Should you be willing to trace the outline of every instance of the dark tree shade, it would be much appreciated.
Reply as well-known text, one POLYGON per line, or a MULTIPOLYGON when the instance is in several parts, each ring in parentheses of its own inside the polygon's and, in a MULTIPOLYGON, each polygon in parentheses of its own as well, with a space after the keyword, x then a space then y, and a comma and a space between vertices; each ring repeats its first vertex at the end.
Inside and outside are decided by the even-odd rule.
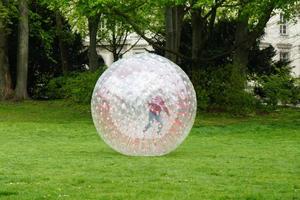
MULTIPOLYGON (((31 1, 29 6, 30 12, 29 18, 30 22, 29 26, 29 47, 28 70, 28 83, 27 87, 30 98, 43 98, 43 91, 46 84, 51 78, 59 76, 63 74, 61 53, 59 44, 59 40, 57 36, 56 17, 55 13, 36 1, 31 1)), ((82 44, 82 39, 80 35, 72 33, 71 30, 70 25, 63 20, 63 29, 61 33, 61 37, 64 43, 67 59, 69 62, 69 71, 81 71, 88 62, 87 53, 82 44)), ((18 19, 13 18, 12 23, 9 28, 11 29, 11 33, 8 37, 9 44, 8 47, 8 54, 11 71, 13 88, 16 84, 17 71, 16 62, 17 58, 16 54, 16 50, 18 46, 17 41, 18 19)))
POLYGON ((28 77, 27 78, 28 70, 28 53, 29 31, 29 27, 28 12, 29 14, 28 5, 28 1, 26 0, 20 0, 19 3, 19 14, 20 12, 18 27, 18 46, 17 51, 18 49, 17 58, 17 79, 15 93, 15 98, 18 100, 28 99, 27 87, 27 83, 28 77))

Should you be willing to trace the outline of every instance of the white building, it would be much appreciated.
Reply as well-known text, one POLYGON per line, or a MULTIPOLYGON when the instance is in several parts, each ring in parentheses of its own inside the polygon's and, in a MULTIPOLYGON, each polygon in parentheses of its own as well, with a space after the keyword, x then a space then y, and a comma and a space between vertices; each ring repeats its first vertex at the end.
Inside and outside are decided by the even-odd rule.
POLYGON ((265 34, 260 44, 261 48, 265 48, 271 45, 276 49, 277 55, 273 58, 276 60, 287 60, 291 61, 293 75, 299 77, 300 75, 300 22, 294 23, 296 22, 287 22, 282 14, 279 14, 272 17, 267 24, 265 30, 265 34))
MULTIPOLYGON (((287 60, 291 61, 291 66, 293 67, 292 72, 295 77, 300 77, 300 19, 298 23, 291 21, 287 22, 282 14, 279 14, 272 17, 267 24, 265 30, 265 34, 262 39, 260 44, 261 48, 265 48, 271 45, 274 47, 277 53, 274 59, 277 60, 287 60)), ((134 54, 143 53, 147 51, 153 51, 153 47, 147 42, 145 40, 135 33, 131 33, 127 38, 126 42, 122 49, 121 53, 126 52, 122 57, 126 57, 134 54)), ((98 46, 97 51, 98 55, 101 55, 106 65, 109 66, 113 63, 113 54, 102 46, 98 46)))
MULTIPOLYGON (((152 46, 148 44, 145 40, 135 33, 131 33, 127 38, 125 43, 121 51, 121 55, 122 54, 124 53, 123 57, 132 56, 130 55, 142 53, 149 51, 153 51, 154 50, 152 46)), ((105 48, 104 49, 103 45, 97 47, 97 53, 103 58, 104 62, 107 66, 110 66, 114 61, 113 54, 105 48)))

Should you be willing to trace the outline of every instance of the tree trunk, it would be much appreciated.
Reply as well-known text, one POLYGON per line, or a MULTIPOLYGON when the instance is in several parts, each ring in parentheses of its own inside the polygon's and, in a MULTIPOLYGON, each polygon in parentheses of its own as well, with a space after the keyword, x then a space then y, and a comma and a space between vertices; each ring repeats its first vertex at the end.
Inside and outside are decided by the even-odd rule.
POLYGON ((232 72, 236 73, 236 77, 238 77, 240 81, 241 87, 245 87, 247 80, 246 74, 247 70, 247 66, 249 62, 249 55, 251 47, 255 44, 256 40, 263 34, 266 24, 270 18, 274 8, 273 2, 269 2, 271 3, 266 7, 265 11, 252 31, 249 30, 249 26, 248 22, 250 18, 251 17, 245 14, 243 15, 242 16, 240 12, 239 15, 239 21, 238 21, 236 30, 235 35, 235 44, 236 48, 234 52, 233 53, 233 63, 234 71, 232 72))
POLYGON ((100 15, 96 15, 88 18, 89 34, 90 43, 89 46, 89 50, 88 54, 89 60, 89 69, 92 71, 94 71, 99 67, 97 49, 97 35, 98 27, 100 19, 100 15))
POLYGON ((17 80, 15 94, 15 99, 18 100, 23 100, 28 98, 27 88, 28 68, 28 46, 29 34, 28 13, 28 1, 26 0, 19 0, 19 13, 20 13, 18 29, 18 43, 17 64, 17 80))
MULTIPOLYGON (((8 48, 7 43, 7 32, 5 24, 1 19, 0 21, 0 100, 4 100, 9 98, 12 97, 13 92, 12 85, 11 74, 10 74, 8 58, 7 51, 8 48)), ((0 3, 1 5, 1 1, 0 3)))
MULTIPOLYGON (((166 49, 168 49, 178 53, 179 51, 181 39, 181 34, 183 21, 184 13, 184 6, 175 6, 173 7, 166 7, 165 19, 166 23, 166 49)), ((174 62, 178 62, 178 57, 174 54, 170 52, 165 52, 165 56, 174 62)))
POLYGON ((111 50, 112 48, 113 60, 114 62, 118 60, 119 58, 118 52, 118 48, 120 44, 117 41, 116 25, 116 24, 115 22, 112 30, 112 31, 111 50))
POLYGON ((233 65, 238 76, 245 81, 246 81, 246 70, 249 60, 248 60, 250 48, 251 48, 251 42, 249 37, 248 22, 248 17, 243 17, 245 18, 238 21, 238 22, 235 34, 235 43, 237 47, 236 48, 233 54, 233 65))
POLYGON ((113 56, 114 62, 118 60, 119 58, 118 54, 115 52, 113 52, 113 56))
POLYGON ((202 28, 200 22, 202 20, 201 17, 201 13, 197 11, 193 11, 192 13, 192 17, 191 21, 192 25, 192 58, 195 62, 197 60, 201 50, 200 48, 201 44, 202 34, 202 28))
POLYGON ((63 32, 64 31, 63 18, 59 11, 57 11, 56 14, 56 28, 59 45, 60 54, 62 71, 65 76, 68 72, 70 68, 69 66, 68 55, 68 50, 64 41, 63 32))
POLYGON ((191 21, 192 25, 192 58, 193 64, 192 66, 193 70, 197 69, 199 63, 198 62, 201 56, 202 49, 204 45, 204 43, 207 38, 206 34, 205 36, 205 31, 206 27, 205 26, 205 22, 202 17, 201 14, 201 9, 197 9, 192 11, 192 17, 191 21))

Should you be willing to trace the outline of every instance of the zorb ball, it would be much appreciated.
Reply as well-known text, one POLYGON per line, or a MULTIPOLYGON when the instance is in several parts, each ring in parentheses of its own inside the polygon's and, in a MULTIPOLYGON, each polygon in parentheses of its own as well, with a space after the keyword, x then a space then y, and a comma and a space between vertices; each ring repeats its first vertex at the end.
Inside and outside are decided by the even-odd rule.
POLYGON ((153 54, 145 53, 122 59, 112 64, 102 75, 96 84, 92 98, 91 105, 93 120, 96 128, 101 137, 110 147, 119 152, 126 155, 139 156, 157 156, 166 154, 177 148, 188 135, 192 127, 196 112, 196 95, 192 84, 188 77, 181 68, 166 58, 153 54))

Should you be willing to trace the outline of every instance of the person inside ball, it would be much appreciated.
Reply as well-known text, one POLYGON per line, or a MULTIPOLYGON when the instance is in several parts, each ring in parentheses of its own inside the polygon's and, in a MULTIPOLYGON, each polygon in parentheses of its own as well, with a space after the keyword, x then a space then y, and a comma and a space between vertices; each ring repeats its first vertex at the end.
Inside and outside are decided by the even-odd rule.
POLYGON ((151 98, 151 99, 148 103, 149 115, 148 122, 143 131, 145 133, 152 125, 156 121, 158 124, 158 129, 157 134, 160 134, 161 131, 163 126, 163 122, 161 116, 161 112, 164 111, 169 117, 170 115, 168 108, 166 106, 164 101, 161 96, 157 95, 155 97, 151 98))

